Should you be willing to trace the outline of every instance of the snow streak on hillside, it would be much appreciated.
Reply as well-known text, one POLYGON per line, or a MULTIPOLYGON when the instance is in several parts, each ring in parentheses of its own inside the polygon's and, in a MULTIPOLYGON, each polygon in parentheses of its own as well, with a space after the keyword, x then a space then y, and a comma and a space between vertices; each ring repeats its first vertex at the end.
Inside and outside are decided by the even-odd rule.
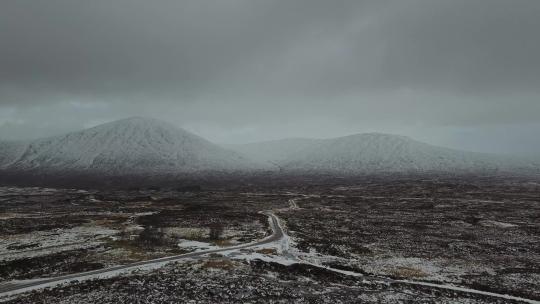
POLYGON ((0 169, 10 165, 18 159, 24 152, 28 144, 24 142, 4 141, 6 142, 0 142, 0 169))

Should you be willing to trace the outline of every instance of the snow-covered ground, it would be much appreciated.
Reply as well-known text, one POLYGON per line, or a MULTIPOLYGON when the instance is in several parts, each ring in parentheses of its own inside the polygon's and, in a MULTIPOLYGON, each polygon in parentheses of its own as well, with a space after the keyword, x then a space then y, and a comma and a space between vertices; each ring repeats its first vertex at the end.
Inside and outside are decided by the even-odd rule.
POLYGON ((220 247, 213 245, 209 243, 199 241, 187 240, 180 239, 179 242, 178 247, 186 249, 188 249, 191 251, 197 252, 206 250, 215 249, 219 249, 220 247))
MULTIPOLYGON (((297 249, 294 241, 287 234, 283 222, 270 212, 265 212, 269 217, 269 223, 275 233, 261 241, 242 245, 232 246, 228 248, 221 248, 205 242, 186 240, 181 240, 179 247, 195 250, 194 253, 172 257, 161 258, 126 266, 67 276, 63 279, 48 281, 14 281, 0 285, 0 289, 9 287, 11 283, 23 287, 12 291, 6 291, 2 295, 8 297, 17 293, 62 284, 66 284, 73 280, 87 280, 95 278, 106 278, 131 273, 135 271, 146 271, 162 267, 169 263, 182 260, 202 257, 211 253, 220 254, 232 259, 251 260, 259 260, 286 265, 298 263, 313 266, 354 277, 368 279, 377 282, 391 282, 415 286, 423 286, 438 289, 448 290, 523 302, 538 304, 538 301, 462 287, 450 284, 437 284, 423 281, 397 280, 381 277, 371 277, 357 272, 333 268, 325 265, 330 262, 343 260, 343 258, 321 254, 312 249, 307 252, 302 252, 297 249)), ((442 279, 435 275, 443 273, 444 266, 435 261, 431 261, 415 258, 390 257, 373 266, 373 270, 390 268, 397 269, 401 268, 412 269, 423 275, 422 279, 442 279)), ((65 229, 65 235, 74 234, 78 236, 84 235, 84 230, 65 229)), ((66 237, 51 243, 69 245, 65 243, 71 237, 66 237)), ((101 231, 99 235, 106 237, 114 233, 114 230, 101 231)), ((294 200, 290 205, 290 210, 296 210, 298 206, 294 200)), ((97 231, 87 231, 87 233, 95 236, 97 231)), ((464 271, 461 269, 448 269, 454 272, 464 271)))
POLYGON ((6 261, 44 255, 68 250, 89 248, 97 245, 101 242, 103 238, 110 237, 116 234, 119 231, 97 226, 79 226, 68 229, 56 229, 44 231, 38 231, 30 233, 4 236, 0 237, 0 259, 6 261), (20 249, 9 249, 12 248, 22 248, 20 249))

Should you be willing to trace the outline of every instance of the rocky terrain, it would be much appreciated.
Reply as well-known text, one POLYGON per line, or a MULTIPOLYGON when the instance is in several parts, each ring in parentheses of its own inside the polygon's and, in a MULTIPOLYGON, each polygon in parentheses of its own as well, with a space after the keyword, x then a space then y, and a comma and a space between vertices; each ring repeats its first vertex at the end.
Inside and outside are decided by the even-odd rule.
POLYGON ((260 262, 242 263, 215 258, 194 262, 189 262, 167 266, 159 270, 141 273, 126 277, 89 281, 29 294, 6 302, 11 304, 34 303, 156 303, 420 303, 469 303, 474 304, 501 303, 519 303, 507 300, 500 300, 462 293, 414 287, 403 284, 388 284, 380 282, 357 279, 307 266, 293 266, 287 267, 276 264, 260 262))
POLYGON ((373 176, 368 178, 327 181, 291 179, 286 185, 277 185, 272 180, 236 187, 217 187, 183 186, 176 189, 84 190, 41 188, 0 188, 0 290, 13 282, 71 274, 193 252, 231 247, 259 240, 272 233, 266 216, 259 212, 271 210, 278 216, 287 235, 278 246, 268 245, 188 258, 172 264, 159 264, 82 280, 70 279, 43 289, 38 287, 2 298, 9 303, 168 303, 172 302, 223 303, 251 302, 256 303, 432 303, 536 303, 540 298, 539 226, 536 220, 540 215, 540 182, 532 178, 451 176, 426 177, 412 176, 393 177, 373 176))

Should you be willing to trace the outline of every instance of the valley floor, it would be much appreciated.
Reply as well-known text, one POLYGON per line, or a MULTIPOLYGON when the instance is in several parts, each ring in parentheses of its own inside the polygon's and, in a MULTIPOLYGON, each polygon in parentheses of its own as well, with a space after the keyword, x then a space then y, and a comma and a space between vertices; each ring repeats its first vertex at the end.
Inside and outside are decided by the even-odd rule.
POLYGON ((229 188, 138 189, 127 191, 111 191, 33 188, 0 188, 0 288, 37 279, 79 273, 205 250, 219 250, 219 252, 90 279, 51 285, 46 288, 30 288, 0 298, 8 303, 170 303, 178 302, 215 303, 513 303, 540 301, 540 182, 533 180, 497 177, 483 178, 418 177, 366 178, 345 181, 321 182, 292 182, 283 187, 269 183, 229 188), (286 235, 261 245, 232 250, 240 244, 252 243, 277 233, 268 218, 270 211, 276 214, 286 235))

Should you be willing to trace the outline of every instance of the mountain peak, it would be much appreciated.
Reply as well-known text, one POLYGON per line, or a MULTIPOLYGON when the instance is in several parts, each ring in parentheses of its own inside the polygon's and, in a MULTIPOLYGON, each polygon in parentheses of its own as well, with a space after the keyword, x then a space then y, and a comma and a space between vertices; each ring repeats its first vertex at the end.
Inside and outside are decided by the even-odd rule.
POLYGON ((9 167, 13 169, 61 171, 95 171, 101 173, 112 173, 116 174, 133 173, 168 173, 214 171, 231 171, 251 168, 252 164, 244 158, 235 152, 227 150, 208 141, 198 136, 166 122, 151 118, 139 117, 131 117, 96 126, 92 128, 59 136, 31 141, 18 160, 9 162, 9 167))
POLYGON ((267 161, 292 172, 320 172, 343 173, 405 172, 464 172, 502 170, 513 170, 520 166, 524 167, 520 161, 494 155, 461 151, 436 146, 421 142, 406 136, 382 133, 361 133, 341 137, 324 139, 293 139, 232 146, 236 150, 260 161, 267 161))

